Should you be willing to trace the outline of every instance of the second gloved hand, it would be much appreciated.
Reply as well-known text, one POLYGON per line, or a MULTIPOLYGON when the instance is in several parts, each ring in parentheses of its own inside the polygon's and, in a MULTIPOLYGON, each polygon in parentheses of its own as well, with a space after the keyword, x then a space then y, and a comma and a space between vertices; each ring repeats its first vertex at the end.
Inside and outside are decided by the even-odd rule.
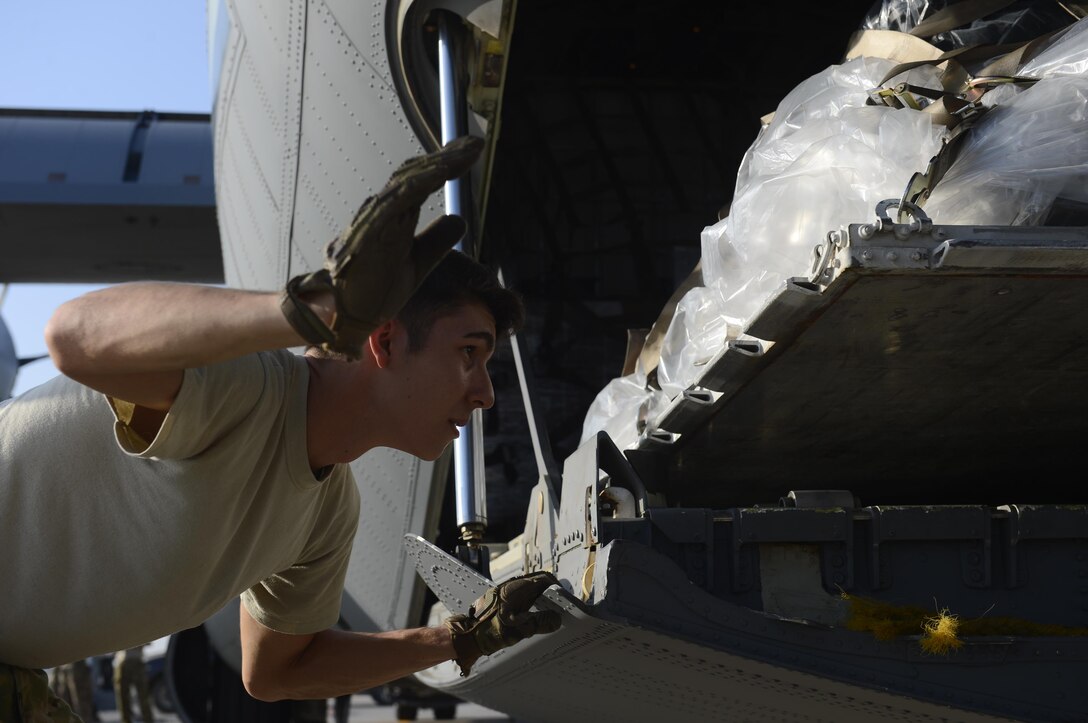
POLYGON ((531 606, 547 588, 559 583, 553 574, 546 572, 535 572, 507 580, 489 590, 474 602, 467 615, 457 614, 445 619, 444 624, 450 630, 462 676, 467 676, 473 664, 482 656, 489 655, 535 634, 553 632, 559 629, 561 622, 560 615, 553 611, 530 611, 531 606))

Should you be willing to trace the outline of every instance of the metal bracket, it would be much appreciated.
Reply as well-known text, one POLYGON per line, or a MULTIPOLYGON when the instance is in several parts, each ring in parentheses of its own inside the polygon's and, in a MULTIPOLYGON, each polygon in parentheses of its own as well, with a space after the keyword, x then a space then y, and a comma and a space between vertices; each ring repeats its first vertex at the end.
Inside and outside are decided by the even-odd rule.
POLYGON ((842 529, 843 540, 823 540, 819 542, 821 576, 824 589, 832 594, 854 588, 854 541, 852 515, 857 503, 857 497, 848 490, 792 490, 780 500, 781 507, 792 508, 830 510, 841 508, 847 520, 842 529))
POLYGON ((490 563, 490 552, 487 546, 476 544, 458 544, 455 549, 455 555, 457 559, 483 576, 487 578, 491 578, 490 563))
POLYGON ((874 506, 866 508, 870 516, 868 524, 870 551, 870 587, 875 590, 891 587, 891 581, 882 563, 881 544, 904 541, 949 540, 961 540, 961 570, 964 585, 974 588, 986 588, 992 584, 992 513, 989 508, 968 506, 932 508, 921 506, 883 508, 874 506))
POLYGON ((774 508, 733 508, 728 511, 728 517, 717 520, 730 522, 730 553, 733 592, 743 592, 752 589, 754 572, 758 568, 758 546, 764 544, 789 543, 819 545, 821 550, 821 576, 825 589, 833 593, 853 586, 853 524, 852 509, 833 507, 804 509, 774 508))
POLYGON ((892 230, 897 238, 904 239, 913 233, 928 233, 933 225, 932 221, 920 206, 908 200, 900 199, 886 199, 879 202, 876 207, 877 221, 877 230, 892 230), (897 221, 893 224, 888 214, 888 208, 898 208, 897 221), (906 224, 906 218, 908 214, 914 218, 913 222, 906 224))
POLYGON ((1010 588, 1019 587, 1027 583, 1026 572, 1023 568, 1020 543, 1025 540, 1068 540, 1088 538, 1084 525, 1084 510, 1079 507, 1069 507, 1045 505, 1019 505, 1011 504, 998 507, 998 511, 1006 515, 1006 530, 1004 543, 1006 548, 1006 586, 1010 588))
POLYGON ((730 511, 732 518, 730 542, 731 574, 731 590, 736 593, 745 592, 753 588, 753 579, 758 568, 758 546, 749 546, 746 554, 742 556, 742 549, 745 543, 742 520, 744 513, 739 507, 730 511))
POLYGON ((649 517, 655 529, 655 534, 660 531, 670 542, 682 547, 685 567, 692 582, 699 587, 709 590, 713 588, 715 583, 714 572, 714 519, 712 511, 705 509, 668 508, 651 510, 649 517))

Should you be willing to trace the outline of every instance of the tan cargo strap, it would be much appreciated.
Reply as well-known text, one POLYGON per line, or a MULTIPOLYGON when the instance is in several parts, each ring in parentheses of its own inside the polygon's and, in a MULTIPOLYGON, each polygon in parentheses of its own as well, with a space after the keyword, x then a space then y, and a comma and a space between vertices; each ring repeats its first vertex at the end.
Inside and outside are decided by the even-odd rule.
MULTIPOLYGON (((661 349, 665 335, 672 320, 678 303, 688 291, 695 287, 703 285, 701 258, 686 278, 677 288, 666 302, 651 328, 642 341, 638 356, 644 370, 651 382, 656 379, 655 371, 659 365, 661 349)), ((633 350, 629 350, 627 354, 631 354, 633 350)))
POLYGON ((962 1, 946 7, 936 12, 931 16, 923 20, 908 32, 912 35, 918 37, 931 37, 941 33, 956 29, 996 12, 1012 4, 1016 0, 962 0, 962 1))
POLYGON ((937 154, 932 157, 925 171, 914 173, 908 182, 898 208, 897 223, 904 223, 906 213, 911 206, 922 207, 931 194, 934 188, 954 161, 965 134, 958 133, 945 140, 937 154))
POLYGON ((996 54, 1018 46, 976 46, 966 46, 945 52, 935 58, 900 63, 887 72, 877 85, 882 86, 891 79, 909 70, 926 65, 938 66, 942 64, 946 66, 941 75, 940 79, 943 89, 949 93, 956 93, 961 92, 966 83, 971 77, 960 61, 968 61, 972 59, 991 57, 996 54))
POLYGON ((944 52, 939 48, 924 40, 899 31, 875 29, 861 29, 854 32, 848 42, 843 62, 848 61, 860 56, 883 58, 899 63, 935 59, 944 52))

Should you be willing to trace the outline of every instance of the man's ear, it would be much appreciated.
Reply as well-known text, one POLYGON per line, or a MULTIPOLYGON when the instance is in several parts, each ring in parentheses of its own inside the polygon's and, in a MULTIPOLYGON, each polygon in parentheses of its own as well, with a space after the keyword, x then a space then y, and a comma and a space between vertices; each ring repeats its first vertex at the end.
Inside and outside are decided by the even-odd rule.
POLYGON ((368 351, 378 368, 388 368, 393 351, 394 339, 399 326, 395 319, 384 323, 371 333, 368 340, 368 351))

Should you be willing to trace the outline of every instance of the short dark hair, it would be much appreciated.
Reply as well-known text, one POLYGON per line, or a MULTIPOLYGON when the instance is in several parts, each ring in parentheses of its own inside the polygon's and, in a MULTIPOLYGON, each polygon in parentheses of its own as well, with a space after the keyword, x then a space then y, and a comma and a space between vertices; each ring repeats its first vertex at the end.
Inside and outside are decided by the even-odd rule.
POLYGON ((450 250, 427 276, 398 314, 397 319, 405 326, 408 333, 410 351, 418 351, 424 347, 431 328, 437 319, 452 313, 466 304, 479 303, 489 311, 495 320, 496 333, 499 338, 516 333, 524 325, 525 313, 523 302, 519 294, 503 286, 494 271, 460 251, 450 250))

